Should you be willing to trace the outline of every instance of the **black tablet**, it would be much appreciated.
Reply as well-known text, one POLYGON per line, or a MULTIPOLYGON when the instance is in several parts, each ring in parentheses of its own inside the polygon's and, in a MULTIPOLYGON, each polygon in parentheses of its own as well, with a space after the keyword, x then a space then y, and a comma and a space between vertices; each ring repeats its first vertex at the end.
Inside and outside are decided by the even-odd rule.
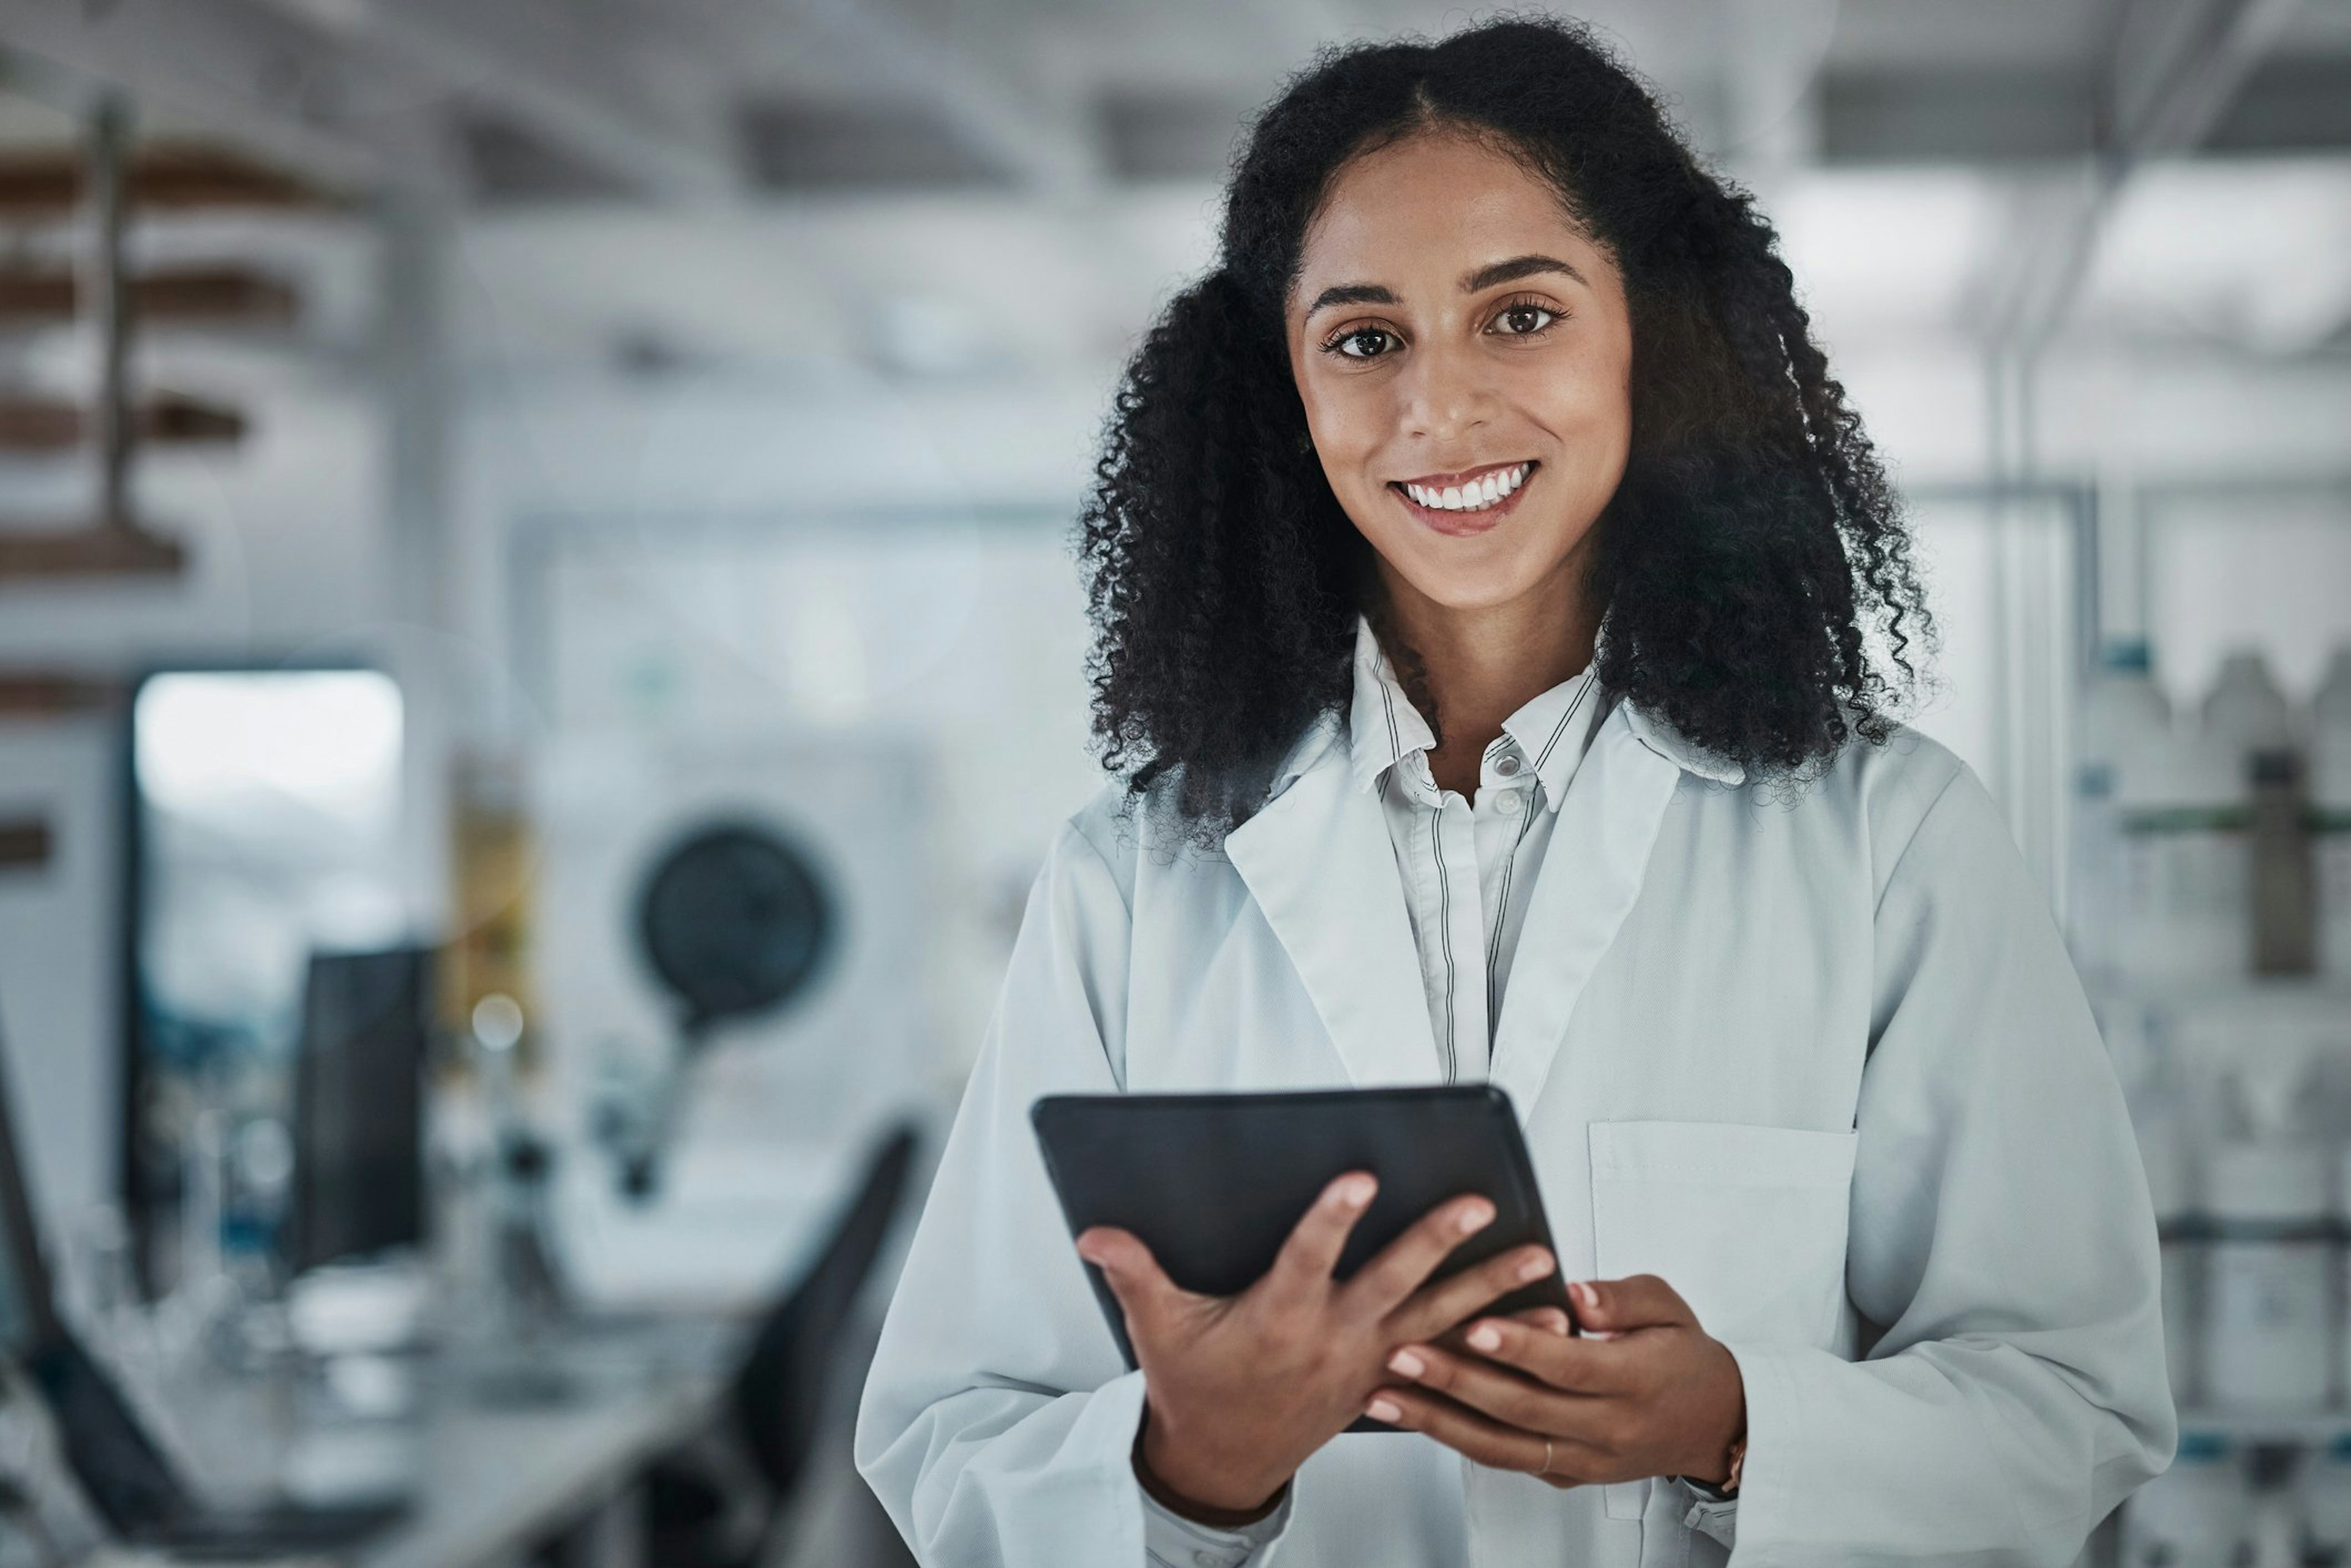
MULTIPOLYGON (((1123 1228, 1141 1238, 1176 1284, 1204 1294, 1230 1295, 1245 1290, 1269 1270, 1291 1230, 1330 1181, 1350 1170, 1369 1170, 1380 1184, 1374 1200, 1351 1234, 1335 1272, 1344 1280, 1436 1205, 1464 1194, 1479 1193, 1496 1204, 1496 1221, 1461 1243, 1431 1277, 1439 1279, 1521 1244, 1552 1245, 1529 1155, 1509 1097, 1490 1084, 1316 1092, 1053 1096, 1038 1100, 1030 1115, 1071 1237, 1099 1224, 1123 1228)), ((1495 1301, 1484 1312, 1505 1313, 1546 1304, 1573 1314, 1561 1270, 1495 1301)), ((1137 1364, 1120 1307, 1099 1270, 1087 1266, 1090 1280, 1130 1370, 1137 1364)), ((1365 1419, 1357 1430, 1393 1430, 1365 1419)))

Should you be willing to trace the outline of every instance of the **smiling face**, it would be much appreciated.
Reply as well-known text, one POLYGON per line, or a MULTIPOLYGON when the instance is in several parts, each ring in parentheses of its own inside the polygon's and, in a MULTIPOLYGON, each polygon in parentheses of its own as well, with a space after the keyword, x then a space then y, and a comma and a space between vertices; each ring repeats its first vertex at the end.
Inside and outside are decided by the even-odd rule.
POLYGON ((1458 612, 1577 593, 1586 541, 1624 473, 1631 434, 1632 329, 1621 276, 1613 259, 1574 222, 1553 188, 1512 159, 1460 133, 1420 133, 1357 158, 1341 171, 1307 235, 1286 320, 1290 363, 1322 466, 1342 507, 1375 549, 1390 592, 1458 612))

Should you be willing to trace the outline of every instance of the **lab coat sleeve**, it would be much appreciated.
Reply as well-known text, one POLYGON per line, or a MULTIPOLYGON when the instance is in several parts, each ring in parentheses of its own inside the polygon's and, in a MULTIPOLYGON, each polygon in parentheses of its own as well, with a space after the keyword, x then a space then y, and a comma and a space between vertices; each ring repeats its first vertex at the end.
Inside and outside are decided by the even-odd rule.
POLYGON ((1876 920, 1875 1019, 1859 1096, 1846 1283, 1868 1350, 1856 1363, 1818 1350, 1730 1344, 1745 1382, 1750 1441, 1734 1527, 1736 1568, 1809 1568, 1823 1562, 2070 1564, 2089 1531, 2132 1490, 2168 1465, 2177 1432, 2160 1333, 2158 1248, 2149 1196, 2121 1093, 2053 922, 1985 791, 1962 769, 1928 809, 1885 882, 1876 920))
POLYGON ((952 1129, 890 1308, 862 1397, 855 1440, 856 1464, 925 1565, 1145 1564, 1144 1498, 1129 1459, 1144 1398, 1141 1374, 1127 1372, 1086 1280, 1037 1150, 1029 1111, 1043 1093, 1117 1092, 1123 1082, 1130 914, 1119 882, 1092 838, 1074 825, 1061 836, 1030 894, 999 999, 952 1129))

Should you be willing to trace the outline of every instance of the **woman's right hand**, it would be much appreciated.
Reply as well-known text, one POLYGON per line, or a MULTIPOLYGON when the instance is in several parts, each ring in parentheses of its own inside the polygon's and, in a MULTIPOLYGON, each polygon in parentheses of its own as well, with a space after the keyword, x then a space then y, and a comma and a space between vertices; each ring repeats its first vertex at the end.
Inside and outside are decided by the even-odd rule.
POLYGON ((1473 1195, 1440 1203, 1343 1283, 1332 1276, 1347 1239, 1377 1189, 1371 1175, 1356 1171, 1334 1179, 1295 1227, 1271 1269, 1245 1292, 1229 1298, 1201 1295, 1176 1287, 1138 1238, 1114 1227, 1092 1228, 1076 1239, 1079 1254, 1102 1270, 1120 1303, 1145 1381, 1147 1409, 1142 1459, 1175 1492, 1217 1511, 1251 1511, 1271 1500, 1308 1457, 1356 1419, 1374 1388, 1388 1381, 1386 1360, 1399 1345, 1440 1336, 1509 1291, 1551 1272, 1556 1262, 1541 1246, 1514 1249, 1432 1285, 1428 1276, 1461 1242, 1494 1219, 1492 1203, 1473 1195))

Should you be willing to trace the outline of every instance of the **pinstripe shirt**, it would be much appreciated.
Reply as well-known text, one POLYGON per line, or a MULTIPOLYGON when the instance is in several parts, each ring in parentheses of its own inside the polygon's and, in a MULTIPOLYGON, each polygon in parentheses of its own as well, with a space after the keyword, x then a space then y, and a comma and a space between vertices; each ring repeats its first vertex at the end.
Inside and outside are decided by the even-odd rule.
POLYGON ((1482 1082, 1530 893, 1546 856, 1561 801, 1605 708, 1592 668, 1538 695, 1509 717, 1483 755, 1475 801, 1437 787, 1427 761, 1435 734, 1409 700, 1367 622, 1359 621, 1350 722, 1350 761, 1356 787, 1379 793, 1405 891, 1444 1081, 1482 1082))
MULTIPOLYGON (((1592 669, 1548 689, 1514 713, 1483 755, 1475 802, 1437 786, 1427 761, 1435 735, 1405 693, 1367 622, 1359 619, 1350 713, 1349 758, 1356 788, 1379 793, 1404 889, 1443 1077, 1448 1082, 1483 1080, 1529 894, 1547 853, 1558 807, 1605 712, 1592 669)), ((1290 1511, 1290 1496, 1265 1520, 1232 1531, 1214 1529, 1180 1518, 1144 1494, 1146 1558, 1151 1568, 1238 1568, 1282 1530, 1290 1511)))

